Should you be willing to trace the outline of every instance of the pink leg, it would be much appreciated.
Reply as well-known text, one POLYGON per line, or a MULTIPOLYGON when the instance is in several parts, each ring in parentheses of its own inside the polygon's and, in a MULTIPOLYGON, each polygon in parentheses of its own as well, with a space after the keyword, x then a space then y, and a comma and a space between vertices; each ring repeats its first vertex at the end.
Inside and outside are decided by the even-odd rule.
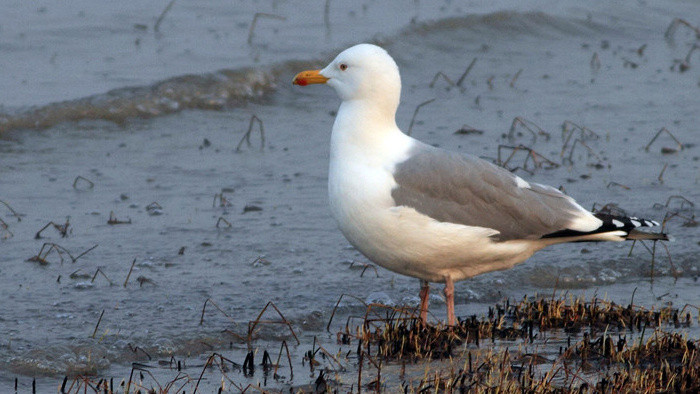
POLYGON ((427 316, 429 301, 429 282, 421 280, 420 301, 420 318, 423 324, 427 324, 427 316))
POLYGON ((445 277, 445 285, 444 292, 447 306, 447 310, 448 326, 454 326, 456 321, 454 309, 454 283, 451 277, 445 277))

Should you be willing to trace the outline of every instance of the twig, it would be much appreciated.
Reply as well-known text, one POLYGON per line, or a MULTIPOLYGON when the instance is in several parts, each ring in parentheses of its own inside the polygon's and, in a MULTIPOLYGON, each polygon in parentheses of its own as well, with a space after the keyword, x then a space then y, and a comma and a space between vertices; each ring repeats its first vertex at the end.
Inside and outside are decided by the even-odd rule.
MULTIPOLYGON (((523 145, 520 145, 516 147, 504 145, 499 145, 497 152, 497 164, 508 169, 507 165, 517 152, 522 151, 526 151, 527 155, 523 163, 523 169, 527 171, 527 167, 528 161, 532 160, 536 168, 539 168, 546 164, 551 168, 559 167, 559 164, 549 159, 530 148, 523 145), (504 162, 501 158, 501 149, 509 149, 513 151, 504 162)), ((514 172, 515 168, 510 170, 514 172)))
POLYGON ((679 273, 674 264, 673 263, 672 258, 670 252, 666 243, 662 242, 661 244, 664 248, 667 254, 669 262, 669 264, 671 267, 673 276, 675 281, 677 281, 679 277, 679 273))
POLYGON ((91 280, 91 283, 95 283, 94 282, 99 272, 105 279, 107 279, 111 287, 113 284, 113 283, 106 275, 101 269, 102 268, 97 268, 97 269, 91 280))
POLYGON ((681 195, 673 195, 669 197, 668 198, 664 206, 668 207, 671 201, 676 199, 681 200, 681 205, 680 207, 681 211, 684 207, 684 204, 687 203, 692 207, 694 207, 694 203, 683 196, 681 195))
POLYGON ((130 218, 126 220, 118 220, 113 211, 110 211, 110 215, 107 224, 111 225, 126 224, 131 224, 132 222, 130 218))
POLYGON ((250 26, 247 41, 248 45, 251 45, 254 34, 254 32, 258 19, 261 18, 275 19, 277 20, 286 21, 286 18, 281 16, 267 13, 261 13, 259 12, 254 14, 254 16, 250 26))
POLYGON ((364 350, 361 350, 359 355, 358 366, 358 376, 357 380, 358 390, 358 394, 361 394, 362 386, 362 369, 364 358, 364 354, 365 354, 364 350))
POLYGON ((587 140, 587 134, 596 139, 600 138, 599 134, 584 126, 583 127, 571 121, 567 120, 562 123, 562 139, 564 140, 560 154, 562 158, 570 141, 574 134, 577 128, 580 132, 580 140, 587 140))
MULTIPOLYGON (((42 265, 46 265, 50 263, 46 259, 46 258, 52 250, 56 250, 56 251, 59 256, 61 265, 63 262, 63 252, 61 247, 55 244, 51 243, 44 243, 37 254, 37 255, 33 256, 26 260, 28 262, 37 262, 42 265), (46 252, 43 251, 46 249, 46 252)), ((71 256, 69 252, 65 251, 69 256, 71 256)))
MULTIPOLYGON (((151 366, 135 362, 132 365, 132 370, 130 374, 129 380, 126 391, 123 393, 129 393, 129 389, 131 382, 133 378, 133 371, 138 370, 142 381, 143 377, 143 372, 149 375, 159 388, 157 392, 163 393, 168 391, 163 391, 163 388, 152 373, 147 369, 151 366)), ((143 388, 141 380, 137 385, 142 387, 139 388, 143 388)), ((156 392, 156 390, 152 388, 151 392, 156 392)), ((140 394, 140 389, 136 392, 140 394)), ((150 360, 150 356, 146 353, 150 360)), ((98 390, 95 391, 98 392, 98 390)))
MULTIPOLYGON (((377 377, 374 381, 369 383, 368 385, 371 385, 376 382, 375 391, 377 393, 381 392, 381 359, 378 364, 371 356, 371 355, 363 350, 360 356, 361 361, 365 356, 369 362, 377 369, 377 377)), ((358 377, 358 387, 361 383, 361 373, 358 377)))
POLYGON ((129 271, 128 272, 127 276, 123 285, 123 287, 125 287, 126 289, 127 284, 133 269, 136 261, 136 258, 135 258, 132 263, 129 271))
MULTIPOLYGON (((364 274, 367 269, 370 268, 374 269, 374 271, 376 275, 376 277, 379 277, 376 267, 371 264, 367 263, 365 264, 360 263, 356 264, 359 265, 363 267, 362 271, 360 276, 363 277, 364 274)), ((350 265, 349 268, 352 268, 355 264, 354 260, 350 265)))
POLYGON ((72 187, 77 190, 78 190, 77 184, 78 186, 79 181, 86 182, 87 182, 88 186, 87 190, 88 189, 93 189, 94 187, 94 183, 88 179, 82 176, 77 176, 74 180, 72 187))
POLYGON ((57 224, 52 221, 48 223, 35 234, 35 239, 41 239, 41 233, 47 228, 51 226, 52 226, 60 233, 62 238, 64 238, 67 236, 69 228, 70 228, 70 222, 69 224, 70 217, 67 217, 67 218, 65 223, 61 225, 57 224))
POLYGON ((264 126, 262 120, 257 117, 256 115, 252 115, 247 132, 244 135, 239 142, 236 148, 236 152, 239 152, 244 140, 249 148, 252 145, 250 139, 253 128, 254 123, 257 122, 259 126, 259 130, 261 138, 261 142, 260 149, 263 152, 265 144, 265 139, 264 126))
POLYGON ((261 323, 278 324, 283 324, 287 325, 290 331, 297 342, 298 345, 300 342, 292 327, 290 322, 285 318, 281 312, 272 301, 269 301, 261 311, 256 320, 249 322, 248 329, 248 341, 251 342, 253 332, 256 326, 261 323), (282 319, 281 321, 260 321, 260 319, 269 306, 272 306, 282 319))
POLYGON ((572 145, 569 153, 568 157, 564 159, 568 161, 569 163, 573 164, 573 154, 575 150, 577 144, 584 146, 587 150, 589 154, 594 156, 599 160, 597 161, 602 162, 602 160, 595 151, 582 140, 577 138, 572 145))
POLYGON ((700 49, 700 47, 698 44, 694 44, 691 48, 687 54, 685 58, 685 64, 688 65, 690 64, 690 59, 692 54, 696 49, 700 49))
POLYGON ((694 31, 696 35, 696 38, 700 38, 700 28, 694 26, 690 24, 690 23, 683 19, 678 18, 674 18, 665 32, 664 37, 668 40, 672 40, 679 25, 682 25, 687 27, 694 31))
POLYGON ((368 268, 372 268, 374 270, 376 277, 379 277, 378 272, 376 267, 370 264, 365 264, 365 265, 361 273, 361 276, 362 278, 365 272, 368 268))
POLYGON ((71 260, 73 260, 72 262, 74 263, 80 258, 86 254, 93 250, 99 246, 100 245, 96 244, 95 245, 89 248, 74 258, 71 260))
POLYGON ((231 316, 230 316, 210 298, 208 298, 205 302, 203 306, 203 307, 200 320, 200 325, 202 325, 204 320, 204 316, 207 304, 211 304, 215 307, 225 316, 234 324, 236 324, 236 323, 231 316))
MULTIPOLYGON (((367 302, 366 304, 363 300, 356 296, 348 294, 343 293, 339 298, 335 306, 332 311, 329 321, 326 328, 329 333, 330 331, 330 326, 334 317, 336 311, 343 297, 350 297, 355 299, 362 303, 365 307, 366 308, 368 307, 367 302)), ((347 330, 347 325, 346 328, 347 330)))
POLYGON ((678 217, 687 221, 682 225, 687 227, 693 226, 693 227, 698 225, 698 222, 693 218, 695 217, 690 217, 683 215, 678 212, 667 212, 662 222, 661 228, 661 232, 663 232, 667 223, 672 219, 678 217))
POLYGON ((217 207, 217 198, 219 203, 218 206, 221 207, 228 207, 232 206, 231 202, 226 198, 223 192, 215 194, 212 205, 212 207, 217 207))
POLYGON ((644 150, 648 152, 650 147, 654 142, 660 135, 662 132, 666 132, 677 144, 679 148, 679 150, 683 150, 683 146, 680 142, 669 130, 664 127, 660 129, 646 146, 644 150))
POLYGON ((509 131, 506 137, 511 141, 514 137, 516 128, 519 124, 532 134, 534 141, 536 141, 538 135, 543 135, 548 141, 550 137, 550 134, 533 122, 528 120, 521 117, 515 117, 512 123, 509 131), (533 128, 537 130, 537 132, 534 131, 533 128))
POLYGON ((1 217, 0 220, 0 228, 1 228, 5 231, 6 235, 4 235, 0 238, 5 239, 6 239, 10 238, 14 236, 13 232, 9 230, 9 226, 1 217))
POLYGON ((513 88, 515 88, 515 84, 521 73, 522 73, 523 69, 519 69, 516 73, 512 79, 510 83, 510 87, 513 88))
MULTIPOLYGON (((657 242, 656 240, 652 241, 652 246, 651 248, 645 244, 643 240, 639 240, 640 244, 651 254, 651 265, 650 278, 650 282, 653 283, 654 279, 655 259, 655 255, 657 242)), ((669 260, 670 262, 671 256, 670 258, 670 253, 668 253, 668 249, 666 249, 668 254, 669 260)), ((632 249, 630 249, 630 254, 631 256, 632 249)), ((671 263, 672 267, 673 267, 672 261, 671 263)), ((633 245, 631 246, 634 246, 634 242, 633 245)))
POLYGON ((273 374, 273 377, 277 378, 278 377, 277 372, 279 365, 282 353, 282 352, 283 347, 286 351, 287 356, 290 369, 290 380, 293 380, 293 368, 291 360, 291 358, 288 346, 286 342, 286 340, 283 340, 281 344, 280 349, 278 356, 278 357, 273 374))
POLYGON ((0 200, 0 203, 4 205, 12 214, 12 215, 16 217, 18 222, 21 222, 21 217, 22 215, 18 213, 6 202, 2 200, 0 200))
POLYGON ((596 207, 601 204, 594 202, 591 209, 591 212, 596 213, 602 213, 609 214, 615 216, 629 216, 623 209, 619 208, 618 204, 614 203, 608 203, 604 205, 599 209, 596 207))
MULTIPOLYGON (((338 359, 329 352, 319 343, 318 346, 318 350, 317 348, 314 352, 313 351, 314 355, 320 350, 321 351, 329 358, 337 364, 338 368, 337 370, 334 366, 333 369, 337 372, 341 371, 345 371, 345 367, 338 361, 338 359)), ((316 345, 316 341, 314 341, 314 346, 316 345)))
POLYGON ((232 226, 232 224, 222 216, 223 217, 219 217, 216 223, 216 228, 220 228, 220 223, 222 223, 226 225, 226 228, 231 228, 232 226))
POLYGON ((494 87, 493 82, 493 81, 495 77, 496 76, 492 75, 488 78, 487 79, 487 85, 489 89, 489 90, 493 90, 494 87))
POLYGON ((700 44, 699 46, 696 42, 689 50, 684 59, 675 59, 672 67, 670 69, 674 70, 677 64, 678 68, 678 71, 682 73, 686 71, 691 67, 690 63, 691 57, 693 53, 696 49, 700 49, 700 44))
POLYGON ((593 71, 598 71, 601 67, 601 62, 598 54, 596 53, 598 52, 594 52, 590 61, 590 66, 593 71))
POLYGON ((44 243, 41 248, 38 254, 34 256, 26 261, 38 262, 41 264, 48 264, 46 258, 51 251, 54 250, 59 254, 61 265, 63 262, 63 254, 65 253, 70 258, 72 263, 74 263, 80 258, 89 252, 93 250, 98 246, 97 244, 90 248, 85 251, 76 257, 73 257, 69 250, 57 244, 53 243, 44 243), (47 251, 44 254, 44 249, 47 251))
POLYGON ((164 9, 154 25, 154 30, 155 32, 159 32, 159 27, 161 23, 174 4, 176 0, 171 0, 168 4, 164 9))
POLYGON ((441 71, 438 71, 435 75, 431 82, 430 81, 429 87, 432 88, 434 87, 438 79, 441 77, 451 86, 455 86, 455 83, 441 71))
POLYGON ((657 178, 660 182, 662 185, 664 182, 663 177, 664 173, 668 166, 668 163, 664 163, 664 165, 662 169, 657 178))
POLYGON ((422 107, 431 103, 435 101, 437 99, 433 98, 428 100, 427 100, 417 105, 415 109, 408 128, 407 135, 411 136, 413 126, 415 122, 415 119, 419 111, 422 107))
POLYGON ((457 82, 456 85, 460 87, 462 86, 462 84, 472 69, 475 64, 477 60, 476 56, 471 62, 464 72, 460 77, 457 82))
POLYGON ((639 57, 643 57, 644 56, 644 52, 648 45, 646 43, 642 45, 636 50, 636 51, 639 57))
POLYGON ((100 315, 94 330, 92 335, 91 338, 95 339, 96 333, 97 331, 103 316, 105 312, 105 310, 103 309, 100 315))
POLYGON ((621 184, 617 182, 612 182, 612 181, 607 184, 607 188, 609 188, 612 186, 617 186, 622 188, 626 190, 631 190, 631 188, 625 185, 621 184))

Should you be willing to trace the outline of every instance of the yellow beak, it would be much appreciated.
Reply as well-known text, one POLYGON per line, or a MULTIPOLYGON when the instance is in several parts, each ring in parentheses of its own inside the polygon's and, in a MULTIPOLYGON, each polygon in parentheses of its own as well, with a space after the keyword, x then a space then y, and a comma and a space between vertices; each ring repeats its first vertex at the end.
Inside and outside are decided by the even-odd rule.
POLYGON ((311 84, 320 84, 325 83, 330 79, 320 74, 320 70, 306 70, 308 71, 303 71, 299 73, 294 77, 293 82, 294 85, 305 86, 311 84))

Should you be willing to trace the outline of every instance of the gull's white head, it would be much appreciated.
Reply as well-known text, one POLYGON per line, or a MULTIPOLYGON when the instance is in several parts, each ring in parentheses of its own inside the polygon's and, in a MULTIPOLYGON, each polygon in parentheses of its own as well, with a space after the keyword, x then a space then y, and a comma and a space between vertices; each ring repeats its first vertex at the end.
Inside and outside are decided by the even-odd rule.
POLYGON ((343 51, 326 67, 321 70, 304 71, 296 75, 292 83, 303 86, 310 84, 326 83, 334 88, 343 101, 361 100, 394 113, 399 103, 401 88, 400 76, 398 67, 393 59, 383 48, 370 44, 359 44, 343 51))

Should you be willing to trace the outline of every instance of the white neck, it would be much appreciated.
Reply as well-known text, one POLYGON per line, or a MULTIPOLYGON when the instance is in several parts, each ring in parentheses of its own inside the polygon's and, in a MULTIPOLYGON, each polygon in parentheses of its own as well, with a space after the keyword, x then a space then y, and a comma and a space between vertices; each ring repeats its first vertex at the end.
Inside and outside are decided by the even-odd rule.
POLYGON ((363 150, 377 148, 381 149, 385 141, 397 133, 402 134, 395 123, 395 110, 389 111, 366 100, 348 100, 341 103, 332 131, 331 144, 331 155, 338 153, 340 148, 347 148, 351 147, 363 150))

